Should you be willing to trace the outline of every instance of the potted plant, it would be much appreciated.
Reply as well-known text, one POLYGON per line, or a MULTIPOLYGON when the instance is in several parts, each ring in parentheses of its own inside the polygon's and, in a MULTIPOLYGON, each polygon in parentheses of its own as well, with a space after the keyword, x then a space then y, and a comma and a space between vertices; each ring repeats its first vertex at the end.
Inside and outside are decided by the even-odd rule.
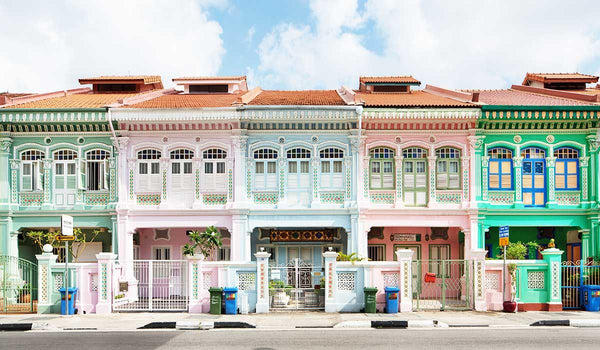
POLYGON ((18 292, 19 294, 19 301, 20 303, 24 303, 26 304, 31 302, 30 287, 31 286, 27 283, 26 283, 21 287, 20 287, 18 292))
POLYGON ((290 300, 289 292, 292 288, 292 286, 286 285, 283 281, 279 280, 271 280, 269 283, 269 293, 271 297, 271 304, 275 307, 282 307, 287 306, 290 300))
POLYGON ((503 302, 503 308, 504 312, 512 313, 516 311, 517 307, 517 303, 515 298, 516 296, 516 274, 517 264, 511 263, 506 266, 511 279, 510 288, 510 294, 511 296, 509 300, 503 302))

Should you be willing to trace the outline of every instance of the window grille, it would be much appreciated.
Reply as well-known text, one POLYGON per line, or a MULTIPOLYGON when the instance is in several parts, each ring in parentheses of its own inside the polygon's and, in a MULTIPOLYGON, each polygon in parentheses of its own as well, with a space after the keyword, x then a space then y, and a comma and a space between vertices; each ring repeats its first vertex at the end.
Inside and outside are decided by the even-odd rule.
POLYGON ((290 159, 296 159, 301 158, 305 159, 311 157, 311 151, 303 148, 295 148, 287 151, 287 158, 290 159))
POLYGON ((368 259, 372 261, 384 261, 386 260, 385 253, 385 245, 368 245, 368 259))
POLYGON ((427 152, 425 149, 417 147, 410 147, 403 150, 403 158, 411 159, 420 158, 426 158, 427 156, 427 152))
POLYGON ((272 149, 265 148, 254 151, 254 159, 276 159, 278 156, 278 152, 272 149))
POLYGON ((37 150, 28 150, 21 153, 21 160, 32 160, 30 161, 37 160, 41 160, 44 156, 44 152, 37 150))
POLYGON ((336 159, 343 158, 344 156, 344 151, 340 149, 336 148, 325 148, 320 151, 320 158, 325 159, 336 159))
POLYGON ((161 152, 157 150, 151 149, 145 149, 138 152, 138 159, 144 160, 153 159, 160 159, 161 157, 161 152))
POLYGON ((194 156, 194 152, 190 150, 186 149, 177 149, 170 152, 170 159, 176 160, 187 159, 192 159, 194 156))
POLYGON ((389 159, 394 157, 395 153, 395 151, 389 148, 383 147, 377 147, 370 150, 370 155, 372 159, 389 159))
POLYGON ((504 148, 493 148, 488 151, 488 156, 492 159, 512 159, 512 151, 508 149, 504 148))
POLYGON ((227 156, 227 152, 221 149, 216 148, 212 148, 212 149, 205 150, 203 153, 203 159, 225 159, 227 156))
POLYGON ((542 149, 534 147, 530 147, 522 150, 521 155, 523 158, 530 159, 541 159, 545 158, 545 151, 542 149))

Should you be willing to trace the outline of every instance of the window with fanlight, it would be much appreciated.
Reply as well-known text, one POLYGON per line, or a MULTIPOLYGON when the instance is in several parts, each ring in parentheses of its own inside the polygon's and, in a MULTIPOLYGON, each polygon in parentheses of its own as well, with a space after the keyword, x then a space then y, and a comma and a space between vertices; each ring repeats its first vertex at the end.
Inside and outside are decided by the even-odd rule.
POLYGON ((43 176, 43 168, 42 161, 45 156, 44 152, 37 150, 28 150, 21 152, 21 191, 43 191, 43 185, 42 178, 43 176))
POLYGON ((203 159, 203 173, 202 188, 205 190, 214 191, 225 190, 227 185, 226 168, 226 163, 227 153, 225 150, 217 148, 212 148, 203 151, 202 155, 203 159))
POLYGON ((445 147, 436 150, 436 185, 437 189, 444 190, 461 189, 460 172, 460 150, 450 147, 445 147))
POLYGON ((278 151, 268 148, 264 148, 253 151, 254 167, 254 189, 260 191, 273 191, 278 189, 277 182, 277 165, 278 151))
POLYGON ((577 149, 570 147, 562 147, 554 150, 554 157, 556 157, 555 172, 555 190, 579 190, 579 152, 577 149))
POLYGON ((490 190, 511 190, 513 187, 513 183, 512 179, 513 175, 513 154, 511 150, 503 147, 499 147, 488 150, 488 156, 490 157, 488 167, 488 186, 490 190))
POLYGON ((369 150, 370 160, 370 188, 376 190, 395 189, 395 163, 394 159, 395 153, 393 149, 386 147, 376 147, 369 150))
POLYGON ((338 148, 326 148, 319 151, 321 166, 321 189, 342 189, 344 184, 343 181, 343 163, 344 151, 338 148))
POLYGON ((138 151, 137 156, 138 161, 137 168, 137 191, 142 192, 160 192, 162 188, 162 184, 160 172, 160 165, 161 151, 153 149, 145 149, 138 151))

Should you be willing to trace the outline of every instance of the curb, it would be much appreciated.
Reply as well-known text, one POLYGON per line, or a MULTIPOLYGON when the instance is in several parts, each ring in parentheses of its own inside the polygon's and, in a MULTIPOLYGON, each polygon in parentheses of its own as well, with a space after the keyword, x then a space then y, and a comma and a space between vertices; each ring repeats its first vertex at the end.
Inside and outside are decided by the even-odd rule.
POLYGON ((193 320, 183 320, 175 322, 151 322, 137 329, 167 329, 190 330, 204 330, 222 328, 234 329, 235 328, 256 328, 256 326, 245 322, 230 322, 226 321, 220 322, 207 321, 193 320))
POLYGON ((0 331, 19 331, 40 330, 46 330, 50 328, 47 322, 33 322, 31 323, 8 323, 0 324, 0 331))
POLYGON ((566 327, 570 326, 570 321, 568 320, 539 320, 529 325, 532 326, 561 326, 566 327))
POLYGON ((553 326, 576 327, 580 328, 587 327, 600 327, 600 319, 573 319, 569 320, 541 320, 533 323, 529 326, 553 326))
POLYGON ((393 320, 388 320, 386 321, 344 321, 336 324, 332 328, 356 328, 397 329, 404 329, 409 328, 413 329, 418 328, 446 328, 449 326, 447 324, 433 320, 411 320, 407 321, 393 320))

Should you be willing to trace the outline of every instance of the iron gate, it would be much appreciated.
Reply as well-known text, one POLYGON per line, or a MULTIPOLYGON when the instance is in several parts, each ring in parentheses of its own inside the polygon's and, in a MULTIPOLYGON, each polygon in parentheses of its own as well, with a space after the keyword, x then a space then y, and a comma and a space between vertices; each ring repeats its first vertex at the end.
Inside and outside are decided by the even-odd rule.
POLYGON ((593 262, 587 263, 583 260, 574 262, 566 261, 562 261, 561 291, 562 305, 564 309, 580 309, 584 306, 582 302, 583 297, 582 293, 581 286, 586 285, 596 285, 600 284, 600 265, 594 265, 593 262))
POLYGON ((460 310, 471 309, 473 305, 472 300, 474 288, 472 281, 473 269, 474 266, 473 261, 465 260, 418 260, 412 262, 413 274, 413 308, 417 310, 431 309, 438 310, 445 310, 449 309, 460 310))
MULTIPOLYGON (((113 309, 116 311, 186 311, 188 308, 188 296, 187 261, 183 260, 136 260, 129 264, 133 264, 133 274, 138 283, 137 286, 137 291, 119 291, 114 293, 113 299, 113 309)), ((124 265, 124 271, 131 267, 124 265)))
POLYGON ((37 265, 29 261, 12 256, 0 255, 0 313, 33 313, 37 312, 37 265))
POLYGON ((311 309, 315 310, 324 309, 324 268, 320 266, 314 266, 305 263, 298 259, 293 259, 295 260, 287 265, 277 265, 269 267, 269 284, 270 306, 271 310, 304 310, 311 309))

